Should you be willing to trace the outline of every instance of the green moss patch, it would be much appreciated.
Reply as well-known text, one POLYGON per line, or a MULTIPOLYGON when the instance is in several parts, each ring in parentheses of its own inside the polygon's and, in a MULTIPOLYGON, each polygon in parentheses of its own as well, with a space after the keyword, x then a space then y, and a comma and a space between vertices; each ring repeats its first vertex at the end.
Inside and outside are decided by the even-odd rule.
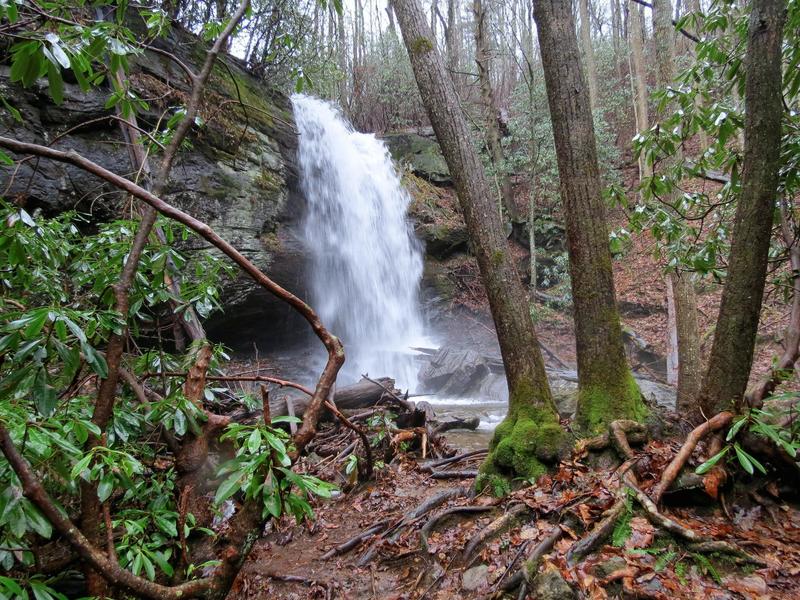
POLYGON ((628 372, 623 378, 622 382, 617 385, 590 385, 580 387, 578 393, 578 405, 576 417, 576 425, 581 433, 587 435, 595 435, 605 432, 612 421, 619 419, 629 419, 642 422, 647 416, 648 411, 644 403, 641 392, 633 376, 628 372))
MULTIPOLYGON (((509 489, 508 480, 516 478, 535 479, 547 472, 552 465, 556 463, 570 445, 569 436, 560 425, 555 411, 530 404, 530 395, 526 403, 519 395, 525 392, 519 391, 510 398, 509 413, 497 427, 489 447, 489 453, 481 468, 476 484, 477 489, 490 488, 495 494, 500 495, 509 489)), ((528 390, 529 395, 534 390, 528 390)))

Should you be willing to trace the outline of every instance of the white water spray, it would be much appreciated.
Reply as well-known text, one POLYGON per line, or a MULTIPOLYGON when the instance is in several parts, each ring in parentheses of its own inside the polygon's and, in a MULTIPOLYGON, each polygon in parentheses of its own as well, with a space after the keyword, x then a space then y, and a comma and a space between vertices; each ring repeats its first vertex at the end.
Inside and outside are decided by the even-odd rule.
POLYGON ((410 347, 421 344, 423 330, 418 297, 423 265, 421 245, 414 235, 405 214, 411 199, 403 187, 385 145, 374 136, 356 132, 333 105, 312 97, 296 95, 292 98, 296 123, 300 133, 298 153, 302 188, 308 205, 302 232, 311 254, 311 281, 312 303, 326 326, 344 342, 347 359, 343 372, 346 377, 356 379, 365 372, 373 377, 390 376, 396 379, 398 387, 414 390, 417 382, 417 367, 410 347))

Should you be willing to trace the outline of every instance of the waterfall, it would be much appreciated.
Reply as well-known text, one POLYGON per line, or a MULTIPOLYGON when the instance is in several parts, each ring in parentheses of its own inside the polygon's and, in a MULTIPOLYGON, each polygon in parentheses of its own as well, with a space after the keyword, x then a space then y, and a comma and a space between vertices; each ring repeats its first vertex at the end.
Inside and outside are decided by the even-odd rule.
POLYGON ((423 265, 421 244, 416 238, 406 217, 410 197, 403 187, 385 145, 373 135, 357 133, 332 104, 303 94, 292 97, 296 123, 300 134, 298 152, 302 189, 308 204, 301 232, 311 255, 311 303, 326 326, 343 341, 347 358, 342 375, 355 379, 365 372, 374 377, 390 376, 396 379, 398 387, 415 390, 417 367, 410 347, 421 344, 423 330, 418 297, 423 265))

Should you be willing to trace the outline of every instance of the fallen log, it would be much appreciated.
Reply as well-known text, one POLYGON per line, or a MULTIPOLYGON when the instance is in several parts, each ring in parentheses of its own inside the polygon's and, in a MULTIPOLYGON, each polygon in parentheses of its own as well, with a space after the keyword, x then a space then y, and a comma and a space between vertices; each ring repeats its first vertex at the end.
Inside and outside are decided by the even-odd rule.
MULTIPOLYGON (((337 387, 334 397, 334 403, 339 410, 349 410, 367 408, 376 405, 387 393, 383 388, 370 381, 362 380, 357 383, 347 386, 337 387)), ((287 396, 270 398, 270 412, 273 417, 289 415, 290 411, 287 405, 287 396)), ((302 418, 308 404, 308 398, 304 395, 290 398, 293 410, 295 416, 302 418)), ((394 389, 394 380, 387 377, 376 379, 384 388, 394 389)))

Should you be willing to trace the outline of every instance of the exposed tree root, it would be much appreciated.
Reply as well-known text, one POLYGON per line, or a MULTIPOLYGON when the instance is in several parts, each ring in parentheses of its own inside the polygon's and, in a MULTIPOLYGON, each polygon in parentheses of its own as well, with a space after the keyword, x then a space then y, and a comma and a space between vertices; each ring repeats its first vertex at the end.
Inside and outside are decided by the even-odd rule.
POLYGON ((657 507, 653 500, 636 485, 631 475, 626 475, 625 484, 633 493, 635 498, 644 509, 647 517, 653 524, 691 543, 695 551, 714 552, 722 553, 743 559, 747 562, 761 566, 768 566, 765 562, 728 542, 712 539, 702 535, 659 512, 657 507))
POLYGON ((733 414, 729 412, 722 412, 695 428, 687 437, 685 442, 672 461, 664 471, 661 480, 653 489, 651 497, 653 502, 657 505, 660 501, 664 493, 674 482, 690 457, 698 443, 703 437, 709 433, 717 431, 727 426, 733 420, 733 414))
POLYGON ((405 516, 404 521, 407 523, 423 516, 431 510, 449 500, 470 494, 471 489, 467 487, 459 487, 445 490, 429 498, 405 516))
POLYGON ((513 521, 524 513, 530 510, 528 506, 524 504, 517 504, 509 508, 506 513, 496 519, 485 527, 481 528, 479 532, 474 536, 466 546, 462 554, 462 559, 464 564, 468 563, 477 549, 488 540, 497 535, 511 525, 513 521))
POLYGON ((341 544, 336 546, 324 554, 320 559, 325 560, 332 558, 335 555, 347 553, 372 536, 379 533, 389 526, 390 521, 386 520, 378 523, 365 530, 341 544))
POLYGON ((429 498, 414 509, 399 519, 380 536, 364 553, 357 562, 358 566, 363 566, 371 561, 376 555, 383 540, 389 535, 388 541, 393 542, 399 538, 403 528, 411 524, 438 506, 448 501, 459 497, 468 495, 472 490, 467 487, 458 487, 445 490, 429 498))
POLYGON ((433 479, 462 479, 475 478, 479 475, 477 470, 466 470, 462 471, 433 471, 430 476, 433 479))
POLYGON ((530 574, 535 571, 541 558, 551 550, 559 539, 564 536, 564 531, 560 525, 557 525, 540 541, 526 557, 521 568, 510 578, 503 584, 501 589, 506 592, 511 591, 530 579, 530 574))
POLYGON ((577 449, 580 451, 600 451, 614 445, 612 427, 625 433, 628 443, 644 443, 648 438, 646 426, 641 423, 629 420, 618 420, 613 422, 609 428, 609 432, 604 433, 598 436, 580 441, 577 449))
POLYGON ((625 460, 629 460, 633 459, 635 455, 630 445, 629 440, 627 435, 627 431, 638 431, 642 428, 641 424, 635 421, 623 420, 615 420, 609 425, 610 441, 616 450, 625 460))
POLYGON ((611 534, 619 518, 625 510, 625 503, 623 499, 618 499, 612 507, 605 512, 601 521, 597 523, 590 533, 574 544, 567 553, 566 558, 568 564, 573 565, 592 552, 604 542, 607 537, 611 534))
POLYGON ((478 456, 482 456, 488 453, 488 449, 481 449, 459 454, 448 458, 432 461, 420 466, 420 470, 427 472, 433 472, 436 468, 465 460, 478 456))
POLYGON ((471 514, 487 512, 495 508, 490 506, 456 506, 439 512, 431 517, 420 530, 420 539, 423 549, 427 551, 428 547, 428 537, 435 527, 442 521, 454 514, 471 514))

